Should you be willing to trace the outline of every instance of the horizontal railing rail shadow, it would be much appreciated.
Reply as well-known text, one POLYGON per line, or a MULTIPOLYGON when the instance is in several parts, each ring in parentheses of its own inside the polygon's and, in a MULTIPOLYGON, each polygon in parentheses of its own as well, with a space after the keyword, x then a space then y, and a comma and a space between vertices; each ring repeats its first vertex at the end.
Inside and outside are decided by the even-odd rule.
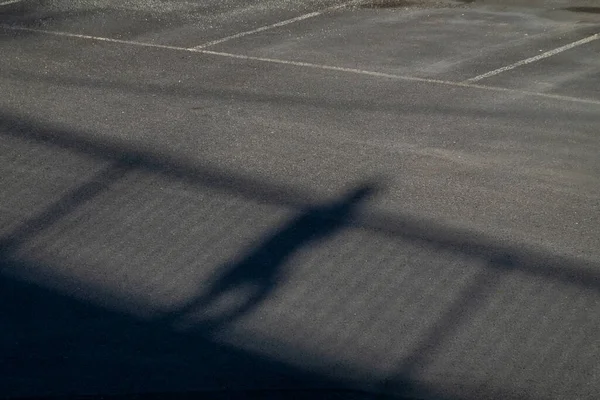
MULTIPOLYGON (((179 179, 191 184, 225 191, 254 201, 303 209, 319 203, 315 196, 285 185, 261 180, 204 164, 148 149, 135 148, 124 142, 94 139, 83 132, 73 132, 44 123, 34 122, 25 117, 0 112, 0 134, 31 140, 82 153, 134 169, 143 169, 174 179, 179 179)), ((433 247, 480 258, 496 267, 519 270, 523 272, 600 291, 600 266, 592 261, 563 256, 539 249, 522 246, 513 246, 498 244, 496 239, 480 232, 472 232, 443 225, 435 221, 420 219, 407 215, 380 212, 356 213, 343 217, 348 226, 372 230, 405 240, 418 242, 433 247)))

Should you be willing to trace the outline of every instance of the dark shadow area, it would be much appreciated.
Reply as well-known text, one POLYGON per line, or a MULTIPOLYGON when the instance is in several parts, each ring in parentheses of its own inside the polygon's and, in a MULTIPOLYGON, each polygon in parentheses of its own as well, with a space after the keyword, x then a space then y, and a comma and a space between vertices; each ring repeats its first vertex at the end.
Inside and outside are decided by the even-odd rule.
MULTIPOLYGON (((158 398, 165 395, 181 398, 201 398, 208 393, 219 398, 281 398, 324 399, 337 398, 346 392, 346 383, 333 381, 322 375, 305 371, 224 345, 220 345, 198 333, 192 334, 178 333, 161 324, 146 322, 80 302, 54 292, 12 279, 0 276, 0 352, 0 398, 7 399, 25 396, 53 398, 75 398, 85 395, 100 398, 112 395, 116 398, 158 398)), ((347 391, 357 398, 370 398, 368 394, 347 391)), ((3 260, 1 268, 11 268, 10 261, 3 260)))
POLYGON ((564 8, 564 10, 581 13, 587 13, 600 14, 600 7, 584 6, 574 6, 572 7, 568 7, 564 8))
MULTIPOLYGON (((212 330, 259 305, 282 280, 281 268, 290 254, 308 243, 321 240, 343 227, 355 208, 376 189, 369 185, 359 187, 336 201, 303 212, 257 246, 216 280, 215 284, 209 292, 171 315, 175 318, 211 302, 225 291, 247 283, 256 284, 256 292, 242 307, 211 320, 197 323, 192 331, 184 333, 172 330, 169 318, 146 321, 99 307, 8 276, 23 270, 43 270, 51 268, 12 258, 7 242, 14 246, 101 192, 110 179, 119 179, 125 171, 119 164, 108 167, 38 215, 32 218, 9 237, 4 239, 5 246, 0 249, 0 327, 1 377, 0 396, 5 399, 34 397, 39 398, 141 399, 168 398, 189 399, 207 397, 221 399, 321 399, 422 398, 403 395, 400 389, 393 396, 350 390, 358 384, 333 379, 321 373, 301 369, 215 342, 212 330)), ((85 295, 85 288, 80 288, 84 299, 93 295, 85 295)))
POLYGON ((92 293, 92 288, 77 287, 78 295, 88 303, 9 276, 26 271, 47 270, 52 268, 13 258, 12 249, 100 194, 113 182, 123 177, 135 164, 130 156, 120 160, 111 163, 0 240, 0 339, 0 350, 2 357, 0 364, 0 398, 19 398, 30 396, 49 398, 111 398, 120 399, 141 398, 224 398, 309 399, 372 398, 374 394, 349 389, 348 383, 333 380, 321 373, 307 371, 218 343, 211 339, 213 329, 231 321, 258 306, 283 279, 282 267, 287 259, 298 249, 312 242, 319 241, 341 229, 354 210, 375 188, 368 184, 357 188, 336 201, 308 209, 256 246, 218 278, 210 291, 168 317, 148 322, 90 304, 102 299, 92 293), (192 334, 173 331, 172 321, 199 307, 208 305, 225 292, 245 284, 255 284, 255 292, 241 307, 210 320, 196 323, 192 334))
MULTIPOLYGON (((355 384, 333 379, 325 374, 295 367, 217 343, 214 330, 257 308, 285 278, 285 262, 299 249, 322 240, 345 227, 357 227, 383 233, 399 240, 418 243, 429 248, 465 254, 483 261, 484 266, 429 331, 424 334, 411 353, 398 367, 398 372, 383 384, 383 392, 404 398, 445 398, 442 388, 429 388, 414 382, 411 374, 416 367, 427 364, 429 358, 473 313, 501 274, 514 270, 599 291, 600 278, 597 265, 520 246, 506 246, 476 232, 460 231, 432 221, 416 220, 408 216, 377 214, 359 216, 356 210, 377 187, 368 183, 329 203, 316 205, 310 195, 279 185, 192 163, 149 149, 134 149, 126 144, 100 141, 85 133, 56 129, 49 124, 4 113, 0 115, 0 133, 93 156, 111 163, 107 168, 37 215, 2 240, 0 252, 0 323, 4 328, 0 333, 0 348, 5 356, 0 363, 0 375, 4 382, 1 394, 42 394, 46 395, 77 394, 178 393, 182 396, 203 396, 200 390, 227 391, 226 398, 266 398, 334 398, 369 398, 375 395, 346 391, 355 384), (256 243, 247 253, 223 268, 207 291, 176 312, 154 321, 143 321, 105 309, 8 277, 17 271, 43 268, 12 257, 11 249, 100 193, 107 184, 133 169, 141 169, 204 187, 211 187, 268 203, 291 205, 299 210, 298 216, 256 243), (180 318, 209 306, 224 295, 243 286, 251 286, 252 290, 241 306, 196 324, 193 332, 183 333, 171 330, 171 324, 180 318)), ((381 382, 361 382, 370 387, 381 382)))
POLYGON ((373 9, 385 9, 402 8, 409 7, 415 5, 415 1, 403 0, 374 0, 367 2, 361 3, 358 7, 362 8, 373 9))

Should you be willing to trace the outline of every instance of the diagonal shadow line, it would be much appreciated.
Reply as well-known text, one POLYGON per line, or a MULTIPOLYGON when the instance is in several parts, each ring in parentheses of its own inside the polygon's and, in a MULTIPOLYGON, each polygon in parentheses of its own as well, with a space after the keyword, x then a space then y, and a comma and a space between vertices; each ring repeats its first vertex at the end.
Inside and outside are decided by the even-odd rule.
MULTIPOLYGON (((0 115, 0 134, 34 141, 107 160, 111 160, 195 185, 229 192, 259 202, 293 207, 302 209, 315 203, 313 196, 294 188, 232 173, 221 169, 146 149, 140 150, 124 143, 95 140, 85 136, 86 132, 73 132, 32 121, 12 114, 4 113, 0 115)), ((600 265, 596 262, 553 254, 543 250, 530 247, 498 244, 498 240, 484 234, 446 226, 434 221, 398 214, 387 214, 383 212, 356 214, 346 220, 348 226, 376 231, 389 236, 487 260, 498 259, 510 259, 515 268, 525 273, 556 280, 600 291, 600 265)))
POLYGON ((94 140, 84 136, 87 132, 73 132, 59 128, 47 128, 52 125, 29 122, 27 118, 2 113, 0 117, 0 134, 11 136, 21 139, 27 139, 46 144, 52 147, 56 147, 89 155, 104 160, 111 160, 193 184, 235 193, 252 200, 295 207, 302 207, 311 203, 310 197, 304 193, 282 185, 269 184, 253 178, 234 174, 196 161, 192 163, 185 159, 175 157, 148 149, 141 149, 139 144, 134 147, 123 142, 94 140))
POLYGON ((389 236, 420 243, 430 247, 476 257, 488 262, 487 267, 504 270, 508 268, 518 270, 529 275, 542 277, 579 286, 588 289, 600 291, 600 266, 598 262, 559 255, 537 248, 497 244, 498 240, 484 234, 442 225, 436 222, 404 215, 400 217, 396 214, 379 212, 363 216, 358 222, 364 228, 373 230, 389 236))
POLYGON ((122 177, 131 169, 130 166, 117 162, 113 162, 90 178, 62 196, 62 197, 36 215, 30 218, 12 231, 0 238, 0 257, 6 256, 23 242, 56 222, 73 210, 89 201, 102 192, 106 190, 111 183, 122 177))
MULTIPOLYGON (((409 391, 416 392, 423 392, 424 388, 415 376, 420 368, 425 368, 432 361, 436 354, 455 334, 461 327, 468 323, 475 313, 492 293, 492 289, 498 284, 504 271, 513 269, 516 265, 511 258, 500 257, 490 259, 487 264, 489 268, 480 270, 475 274, 445 311, 419 340, 410 352, 402 361, 398 363, 395 369, 387 378, 383 380, 380 389, 381 393, 386 393, 390 394, 409 391)), ((433 395, 437 395, 435 388, 428 388, 433 395)))
MULTIPOLYGON (((445 312, 439 317, 427 333, 421 336, 418 342, 410 352, 396 367, 395 371, 382 382, 382 392, 387 393, 397 392, 399 388, 404 388, 414 385, 414 376, 418 369, 427 366, 436 353, 454 334, 460 327, 467 323, 474 313, 485 301, 491 294, 491 290, 499 281, 501 273, 498 268, 479 270, 453 302, 447 307, 445 312)), ((490 264, 501 264, 505 269, 512 266, 508 260, 490 260, 490 264)))

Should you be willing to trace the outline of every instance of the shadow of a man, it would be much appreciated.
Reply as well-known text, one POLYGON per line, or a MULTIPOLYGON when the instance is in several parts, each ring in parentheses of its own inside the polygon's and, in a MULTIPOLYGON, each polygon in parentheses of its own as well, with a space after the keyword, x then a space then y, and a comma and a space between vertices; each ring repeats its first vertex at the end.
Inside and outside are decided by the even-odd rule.
POLYGON ((260 244, 252 249, 238 262, 225 266, 224 271, 215 281, 208 291, 195 298, 166 318, 173 321, 189 314, 205 310, 224 296, 246 289, 245 297, 241 304, 217 315, 198 321, 202 329, 214 329, 238 318, 261 304, 284 278, 283 264, 299 249, 333 234, 348 224, 348 219, 360 204, 376 191, 374 185, 362 185, 336 201, 308 209, 269 236, 260 244))

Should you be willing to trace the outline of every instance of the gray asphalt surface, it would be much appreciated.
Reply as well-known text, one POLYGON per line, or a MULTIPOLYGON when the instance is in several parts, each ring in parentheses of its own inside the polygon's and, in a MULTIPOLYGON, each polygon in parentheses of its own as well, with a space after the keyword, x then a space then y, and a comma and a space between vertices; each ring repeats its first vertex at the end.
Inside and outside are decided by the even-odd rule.
POLYGON ((600 15, 594 2, 395 1, 355 3, 340 7, 340 1, 86 1, 46 0, 0 6, 0 319, 1 325, 0 395, 12 397, 212 391, 249 396, 351 398, 346 389, 418 398, 595 399, 600 397, 600 44, 600 15))

